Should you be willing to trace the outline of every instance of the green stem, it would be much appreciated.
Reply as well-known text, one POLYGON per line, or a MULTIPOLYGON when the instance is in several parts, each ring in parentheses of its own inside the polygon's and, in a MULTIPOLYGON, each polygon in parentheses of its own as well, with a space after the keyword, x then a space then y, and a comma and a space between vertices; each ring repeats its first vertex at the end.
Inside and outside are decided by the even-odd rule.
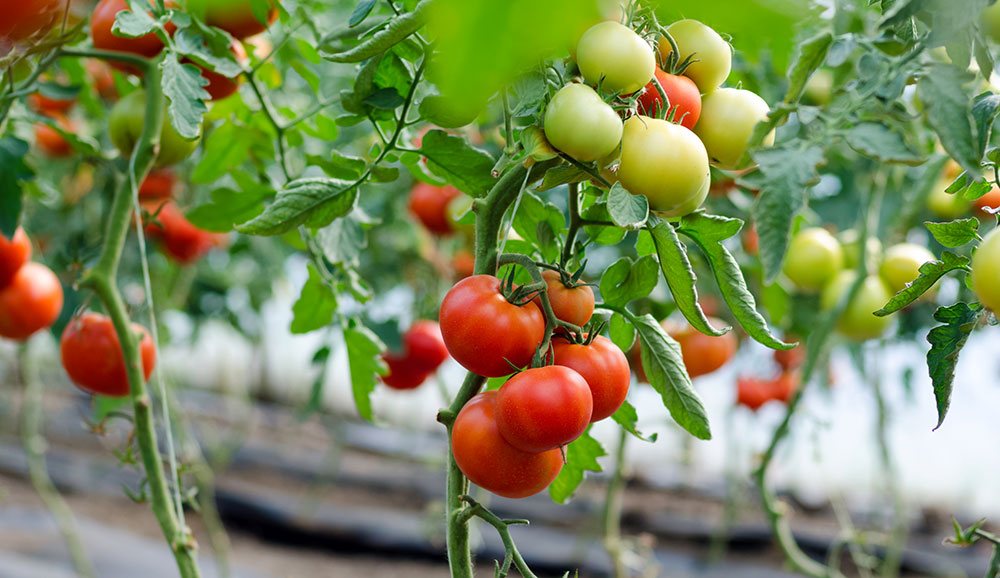
POLYGON ((605 547, 612 561, 613 578, 627 578, 627 572, 624 560, 624 545, 621 533, 621 519, 624 485, 625 454, 627 445, 628 433, 624 428, 620 428, 616 457, 615 466, 607 486, 604 514, 604 541, 605 547))
POLYGON ((1000 543, 994 542, 993 551, 985 577, 986 578, 1000 578, 1000 543))
POLYGON ((569 191, 569 215, 570 219, 568 229, 566 241, 561 256, 561 265, 566 268, 573 254, 573 247, 580 227, 583 225, 579 207, 579 187, 578 183, 572 183, 568 185, 569 191))
POLYGON ((146 106, 143 130, 131 160, 130 177, 117 189, 109 214, 104 245, 97 265, 83 276, 79 286, 92 290, 102 302, 111 319, 121 345, 130 387, 130 395, 134 410, 135 437, 139 447, 151 497, 151 508, 173 553, 182 578, 197 578, 201 576, 196 557, 196 544, 188 529, 180 523, 168 486, 158 445, 151 407, 152 403, 146 386, 137 334, 133 331, 124 301, 117 287, 117 273, 132 216, 131 178, 137 183, 144 179, 152 167, 155 157, 155 149, 164 118, 165 100, 160 84, 161 75, 158 63, 143 60, 142 69, 146 90, 146 106))
POLYGON ((527 520, 503 520, 488 510, 468 495, 463 495, 460 500, 469 504, 469 508, 455 513, 456 518, 467 523, 470 518, 474 516, 480 518, 495 528, 500 536, 505 548, 505 560, 497 575, 501 577, 506 576, 512 563, 518 570, 523 578, 538 578, 530 569, 519 552, 510 534, 509 527, 513 525, 528 524, 527 520))
POLYGON ((29 477, 34 488, 55 520, 71 556, 76 573, 82 578, 96 578, 96 573, 80 539, 73 514, 48 475, 45 457, 46 443, 42 433, 44 429, 43 393, 44 385, 38 378, 35 366, 32 361, 28 343, 21 343, 18 352, 18 361, 21 371, 21 380, 24 386, 24 395, 22 411, 22 443, 28 463, 29 477))

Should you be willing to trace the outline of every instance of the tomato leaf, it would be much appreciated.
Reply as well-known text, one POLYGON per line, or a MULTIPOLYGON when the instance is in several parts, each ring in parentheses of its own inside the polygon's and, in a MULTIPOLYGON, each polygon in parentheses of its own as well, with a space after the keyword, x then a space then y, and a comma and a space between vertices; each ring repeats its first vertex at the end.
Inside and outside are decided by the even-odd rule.
POLYGON ((696 278, 685 250, 673 226, 658 219, 651 219, 645 230, 650 232, 664 277, 679 309, 692 326, 706 335, 718 336, 727 332, 714 329, 699 305, 696 284, 696 278))
POLYGON ((611 341, 623 351, 627 353, 630 349, 634 342, 636 334, 634 326, 622 315, 618 313, 614 313, 611 317, 608 327, 608 331, 611 341))
POLYGON ((641 316, 633 317, 632 321, 638 332, 641 346, 642 365, 652 387, 660 394, 665 406, 676 423, 698 439, 707 440, 711 439, 711 432, 704 405, 694 389, 685 368, 679 344, 669 336, 656 320, 649 313, 641 316))
POLYGON ((932 347, 927 354, 928 370, 933 383, 938 415, 938 419, 935 430, 942 425, 950 405, 950 401, 953 385, 955 368, 961 351, 974 327, 981 308, 974 309, 963 303, 958 303, 952 306, 939 308, 934 315, 934 319, 944 324, 931 329, 926 338, 932 347))
POLYGON ((385 346, 371 330, 352 319, 344 332, 344 338, 347 351, 354 400, 360 416, 367 421, 373 421, 373 415, 370 397, 375 388, 377 382, 376 375, 385 375, 388 370, 384 362, 379 356, 385 350, 385 346))
POLYGON ((290 328, 292 334, 303 334, 323 328, 332 322, 337 308, 337 299, 335 294, 314 266, 310 264, 308 268, 309 276, 301 291, 299 299, 295 303, 292 308, 293 317, 290 328))
POLYGON ((861 154, 880 161, 914 165, 923 163, 926 159, 912 150, 899 133, 892 130, 884 124, 872 122, 864 122, 855 125, 846 131, 845 138, 850 147, 861 154))
POLYGON ((242 72, 242 67, 236 60, 231 50, 231 42, 228 36, 219 29, 205 25, 196 19, 190 19, 190 24, 177 30, 173 36, 175 48, 177 52, 186 56, 199 65, 214 71, 228 78, 233 78, 242 72))
POLYGON ((765 319, 757 312, 755 299, 749 290, 737 261, 723 244, 724 241, 738 234, 744 224, 738 219, 709 215, 700 210, 683 218, 679 232, 694 240, 707 258, 723 297, 736 319, 748 334, 760 343, 775 349, 784 350, 790 349, 794 346, 781 341, 772 334, 765 319))
POLYGON ((635 437, 645 442, 654 443, 658 438, 658 434, 654 433, 647 437, 642 435, 638 430, 636 426, 638 419, 636 410, 631 404, 626 401, 622 405, 611 417, 617 423, 629 433, 635 437))
POLYGON ((919 271, 920 275, 905 288, 894 296, 890 300, 882 309, 875 311, 874 315, 882 317, 903 309, 933 287, 940 278, 949 272, 955 270, 969 270, 969 259, 964 256, 960 256, 945 250, 940 261, 930 261, 920 266, 919 271))
POLYGON ((517 212, 513 219, 513 228, 523 239, 531 244, 550 260, 557 254, 558 248, 555 243, 555 232, 565 230, 565 217, 556 205, 542 199, 529 191, 524 191, 521 196, 517 212))
POLYGON ((917 94, 926 109, 927 122, 938 135, 945 150, 966 170, 977 173, 982 156, 979 147, 980 138, 972 117, 969 98, 962 86, 973 80, 973 75, 951 65, 933 64, 917 83, 917 94))
POLYGON ((263 201, 274 195, 274 190, 242 174, 238 174, 236 179, 240 186, 240 191, 225 187, 213 190, 211 194, 211 203, 202 204, 188 213, 187 218, 197 227, 212 231, 221 232, 231 231, 236 224, 243 223, 261 214, 263 210, 263 201))
POLYGON ((355 207, 358 195, 358 187, 356 183, 334 179, 309 178, 290 182, 279 192, 275 202, 268 206, 261 215, 246 223, 237 227, 238 231, 246 234, 266 236, 279 235, 301 225, 305 225, 316 228, 326 226, 334 220, 347 214, 355 207))
POLYGON ((535 189, 539 191, 545 191, 567 184, 587 181, 591 178, 589 174, 577 167, 572 165, 560 165, 547 170, 542 181, 535 189))
POLYGON ((326 259, 335 265, 357 266, 360 262, 360 255, 368 244, 366 229, 374 224, 371 219, 359 208, 356 209, 344 217, 336 219, 329 225, 318 231, 315 237, 326 259))
POLYGON ((424 135, 420 152, 427 160, 429 168, 436 174, 460 190, 474 197, 484 197, 496 181, 491 174, 495 162, 486 152, 471 146, 462 138, 450 135, 440 130, 433 130, 424 135))
POLYGON ((112 28, 112 33, 116 36, 128 38, 138 38, 156 30, 156 19, 144 9, 138 10, 122 10, 117 13, 114 24, 112 28))
POLYGON ((982 157, 989 142, 990 135, 994 121, 1000 113, 1000 95, 988 91, 981 94, 974 98, 972 109, 972 114, 975 124, 978 141, 977 142, 978 158, 982 157))
POLYGON ((29 150, 28 143, 13 136, 5 136, 0 141, 0 233, 8 239, 12 238, 19 224, 23 200, 22 183, 34 179, 35 172, 23 161, 29 150))
POLYGON ((365 20, 369 16, 376 4, 378 0, 360 0, 349 18, 348 26, 353 28, 365 20))
POLYGON ((204 154, 192 174, 192 181, 196 183, 210 183, 220 178, 233 168, 239 166, 249 158, 251 143, 255 137, 263 134, 227 121, 210 133, 203 143, 204 154))
POLYGON ((587 471, 599 472, 604 471, 596 459, 608 454, 600 443, 589 434, 592 426, 588 426, 587 430, 578 438, 566 446, 566 462, 559 474, 549 487, 550 497, 557 503, 566 503, 583 480, 587 471))
POLYGON ((203 77, 199 68, 191 64, 182 64, 178 61, 176 52, 169 52, 162 64, 163 69, 162 88, 169 101, 168 111, 171 123, 179 135, 187 139, 194 139, 200 136, 203 117, 208 110, 204 101, 209 99, 210 95, 202 88, 208 84, 208 80, 203 77))
POLYGON ((814 145, 796 149, 779 147, 759 150, 752 155, 758 164, 761 179, 753 184, 761 191, 754 205, 752 214, 759 236, 759 253, 764 273, 765 284, 773 283, 780 271, 790 238, 793 218, 805 207, 807 187, 818 180, 817 167, 824 157, 822 147, 814 145))
POLYGON ((323 58, 335 62, 345 63, 362 62, 372 57, 385 52, 419 30, 423 25, 427 18, 428 7, 432 4, 431 0, 421 0, 412 12, 403 13, 392 18, 387 25, 359 45, 347 51, 334 53, 328 52, 321 53, 323 58))
POLYGON ((925 222, 925 226, 939 243, 946 247, 953 248, 960 247, 973 241, 979 238, 978 232, 979 224, 978 219, 972 218, 967 218, 944 223, 930 222, 925 222))
POLYGON ((645 256, 635 260, 629 257, 621 257, 605 271, 600 280, 600 286, 601 296, 605 303, 614 306, 623 306, 634 300, 646 297, 656 286, 658 282, 658 266, 655 259, 650 256, 645 256))
POLYGON ((805 41, 799 46, 798 53, 788 71, 789 87, 784 100, 788 103, 794 103, 800 100, 804 92, 808 80, 825 59, 833 41, 833 35, 828 31, 824 31, 805 41))
POLYGON ((621 184, 616 182, 609 191, 607 199, 607 208, 612 221, 620 227, 630 230, 636 230, 642 227, 648 219, 649 213, 648 201, 644 195, 634 195, 628 192, 621 184))
MULTIPOLYGON (((600 245, 614 245, 621 241, 626 235, 627 231, 619 227, 612 226, 592 225, 585 225, 584 230, 590 238, 594 242, 600 245)), ((603 201, 599 201, 583 210, 581 216, 587 220, 610 222, 611 218, 607 208, 607 204, 603 201)))

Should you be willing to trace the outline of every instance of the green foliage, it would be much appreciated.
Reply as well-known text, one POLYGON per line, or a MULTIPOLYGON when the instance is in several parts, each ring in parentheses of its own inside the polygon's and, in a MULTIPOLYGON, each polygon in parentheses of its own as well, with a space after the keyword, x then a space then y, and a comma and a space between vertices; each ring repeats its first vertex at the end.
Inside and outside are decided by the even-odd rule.
POLYGON ((606 456, 607 452, 599 442, 590 435, 590 425, 587 430, 577 439, 566 446, 566 462, 559 474, 549 487, 549 493, 553 501, 560 503, 566 503, 571 497, 584 478, 587 471, 602 472, 602 468, 596 458, 606 456))
POLYGON ((958 303, 952 306, 940 308, 934 315, 934 319, 943 324, 931 329, 927 337, 931 347, 927 354, 928 369, 933 383, 935 397, 937 404, 938 419, 935 429, 942 425, 950 405, 955 370, 960 352, 974 327, 981 310, 978 308, 974 309, 964 303, 958 303))

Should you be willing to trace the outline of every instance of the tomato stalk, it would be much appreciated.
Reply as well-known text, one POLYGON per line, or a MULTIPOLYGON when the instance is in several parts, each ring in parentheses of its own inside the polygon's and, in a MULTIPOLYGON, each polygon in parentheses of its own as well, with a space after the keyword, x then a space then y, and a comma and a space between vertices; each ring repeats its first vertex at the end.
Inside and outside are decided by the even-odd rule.
POLYGON ((527 565, 517 548, 510 534, 509 527, 513 525, 528 525, 528 520, 519 519, 503 520, 485 508, 470 496, 464 495, 459 498, 469 506, 461 511, 459 517, 466 522, 474 516, 480 518, 495 528, 500 536, 506 552, 504 562, 497 571, 496 576, 506 577, 512 564, 517 568, 523 578, 537 578, 527 565))
MULTIPOLYGON (((152 167, 165 112, 165 100, 161 87, 161 74, 158 62, 130 56, 122 60, 117 53, 109 53, 109 58, 127 61, 141 70, 147 93, 143 130, 131 160, 130 175, 116 191, 109 215, 105 242, 97 265, 83 276, 79 286, 92 290, 102 302, 112 321, 121 345, 130 386, 130 395, 134 410, 135 437, 139 447, 151 497, 151 507, 175 557, 182 578, 197 578, 201 576, 196 557, 197 545, 188 528, 181 522, 181 505, 172 501, 159 449, 153 421, 152 406, 143 373, 138 336, 133 332, 125 303, 117 286, 117 273, 133 212, 134 185, 143 181, 152 167)), ((67 55, 93 57, 97 51, 75 51, 67 55)))
POLYGON ((36 366, 32 362, 29 342, 24 342, 19 346, 17 359, 24 391, 21 428, 22 444, 28 464, 29 477, 34 488, 55 520, 72 559, 74 569, 81 578, 96 578, 96 573, 80 539, 74 516, 49 476, 45 459, 44 418, 43 397, 44 383, 38 378, 36 366))

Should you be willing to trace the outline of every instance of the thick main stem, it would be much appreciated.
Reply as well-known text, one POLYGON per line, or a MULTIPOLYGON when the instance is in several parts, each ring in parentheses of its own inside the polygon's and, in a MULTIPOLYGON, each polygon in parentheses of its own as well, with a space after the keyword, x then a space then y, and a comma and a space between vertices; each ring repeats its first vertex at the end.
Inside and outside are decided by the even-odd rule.
POLYGON ((80 539, 75 520, 71 510, 56 488, 48 474, 45 458, 46 443, 44 439, 43 385, 38 377, 30 355, 29 347, 27 343, 20 345, 18 359, 24 391, 21 431, 23 448, 27 459, 29 476, 31 483, 56 522, 71 557, 75 571, 82 578, 96 578, 96 573, 80 539))

